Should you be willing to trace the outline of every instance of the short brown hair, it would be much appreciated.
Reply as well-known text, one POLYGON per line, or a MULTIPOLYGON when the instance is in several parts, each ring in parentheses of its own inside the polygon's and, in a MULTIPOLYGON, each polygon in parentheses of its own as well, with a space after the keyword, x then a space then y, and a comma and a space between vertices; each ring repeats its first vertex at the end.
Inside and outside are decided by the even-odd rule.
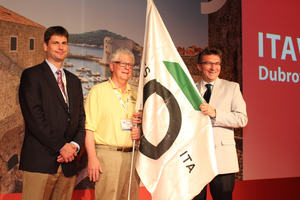
POLYGON ((203 58, 203 56, 208 55, 216 55, 220 57, 220 62, 222 62, 222 53, 219 49, 213 48, 208 48, 210 47, 203 49, 199 55, 198 58, 198 64, 200 64, 202 62, 203 58))
POLYGON ((69 38, 69 34, 68 32, 64 27, 60 26, 53 26, 51 27, 50 27, 45 31, 44 36, 44 42, 46 42, 48 44, 49 41, 53 35, 65 36, 67 39, 68 42, 69 38))

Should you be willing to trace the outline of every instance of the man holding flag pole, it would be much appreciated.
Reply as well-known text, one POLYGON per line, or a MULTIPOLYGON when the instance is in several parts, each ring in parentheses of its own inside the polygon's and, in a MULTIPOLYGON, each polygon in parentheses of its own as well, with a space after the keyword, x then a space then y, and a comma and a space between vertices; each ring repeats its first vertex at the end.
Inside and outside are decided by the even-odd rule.
POLYGON ((112 54, 110 65, 110 69, 112 73, 112 77, 107 81, 94 86, 89 93, 85 103, 86 119, 86 136, 85 143, 88 159, 88 164, 87 168, 89 179, 95 183, 95 199, 112 200, 124 200, 128 198, 134 200, 139 199, 139 178, 135 170, 131 170, 131 165, 135 166, 135 161, 137 150, 135 153, 135 140, 139 140, 140 136, 140 127, 132 126, 140 122, 140 113, 135 113, 136 93, 129 85, 128 81, 131 77, 134 64, 134 55, 130 50, 121 48, 112 54))
POLYGON ((136 110, 143 110, 142 131, 140 142, 140 152, 137 159, 137 170, 142 182, 151 194, 153 199, 175 200, 190 200, 199 193, 202 189, 208 183, 218 174, 215 153, 211 121, 209 116, 203 114, 200 110, 199 106, 204 101, 200 95, 191 77, 187 68, 181 58, 152 0, 148 0, 147 5, 146 23, 144 41, 144 47, 139 85, 138 97, 136 106, 136 110))

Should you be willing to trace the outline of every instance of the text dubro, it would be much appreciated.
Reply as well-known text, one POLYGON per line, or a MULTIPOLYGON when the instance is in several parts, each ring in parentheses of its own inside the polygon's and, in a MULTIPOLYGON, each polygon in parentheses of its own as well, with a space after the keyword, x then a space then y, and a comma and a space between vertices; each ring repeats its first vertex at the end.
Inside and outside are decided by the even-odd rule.
POLYGON ((299 73, 293 72, 286 72, 281 70, 281 67, 278 67, 277 71, 275 70, 269 70, 267 67, 263 66, 259 66, 259 80, 266 80, 268 79, 272 81, 287 82, 291 82, 298 83, 299 81, 299 73))

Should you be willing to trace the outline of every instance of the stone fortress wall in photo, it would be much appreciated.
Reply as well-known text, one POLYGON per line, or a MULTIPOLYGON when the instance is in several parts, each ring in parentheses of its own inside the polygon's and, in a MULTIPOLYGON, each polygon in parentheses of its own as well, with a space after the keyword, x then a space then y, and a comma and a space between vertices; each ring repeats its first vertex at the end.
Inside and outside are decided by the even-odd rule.
POLYGON ((13 12, 1 6, 0 7, 0 193, 10 193, 21 192, 22 183, 21 177, 21 173, 18 169, 19 156, 24 135, 24 122, 19 105, 18 96, 18 91, 21 73, 24 69, 41 62, 44 58, 44 53, 42 45, 43 39, 44 27, 13 12), (11 50, 11 37, 16 38, 16 49, 11 50), (30 51, 30 38, 33 43, 33 49, 30 51))

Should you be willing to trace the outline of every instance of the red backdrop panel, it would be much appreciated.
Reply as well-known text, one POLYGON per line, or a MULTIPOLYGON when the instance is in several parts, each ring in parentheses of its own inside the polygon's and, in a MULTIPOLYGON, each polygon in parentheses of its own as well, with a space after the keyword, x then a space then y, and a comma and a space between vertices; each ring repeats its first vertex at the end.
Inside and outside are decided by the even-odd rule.
POLYGON ((300 28, 298 25, 300 1, 286 0, 288 1, 272 0, 263 1, 259 0, 242 0, 242 7, 243 58, 243 91, 247 106, 249 121, 248 125, 244 130, 244 157, 243 162, 244 176, 244 180, 289 177, 300 177, 300 151, 299 144, 300 138, 299 123, 299 118, 300 108, 299 103, 300 97, 299 93, 300 83, 300 67, 299 58, 300 28))

